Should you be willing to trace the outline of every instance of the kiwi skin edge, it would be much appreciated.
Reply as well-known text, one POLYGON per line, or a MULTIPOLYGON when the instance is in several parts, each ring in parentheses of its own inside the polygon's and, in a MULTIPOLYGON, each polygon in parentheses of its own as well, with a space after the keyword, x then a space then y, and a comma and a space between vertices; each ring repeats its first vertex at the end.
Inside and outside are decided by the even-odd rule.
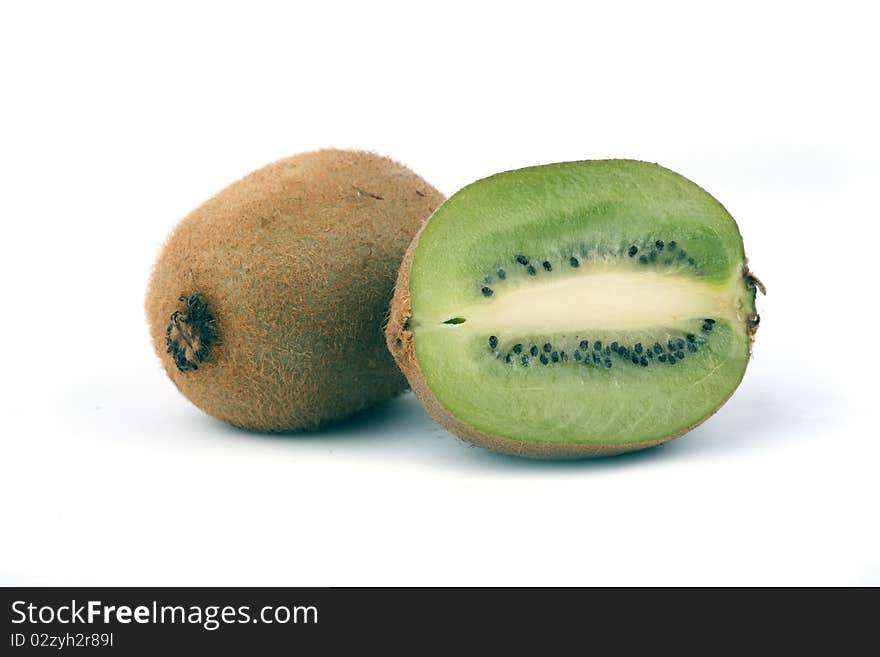
MULTIPOLYGON (((695 423, 677 433, 655 440, 627 443, 603 444, 582 444, 516 440, 488 434, 460 421, 439 402, 427 384, 416 358, 413 341, 413 333, 409 326, 409 320, 411 316, 410 277, 414 257, 421 235, 432 217, 428 217, 420 227, 404 256, 398 276, 385 333, 387 345, 397 364, 406 377, 413 392, 432 418, 443 427, 464 441, 495 452, 527 458, 550 460, 568 460, 610 456, 647 449, 670 441, 692 430, 717 412, 730 398, 736 390, 745 373, 745 367, 736 387, 712 411, 695 423)), ((764 284, 748 270, 747 260, 743 267, 743 279, 747 287, 759 290, 762 294, 766 294, 764 284)), ((758 326, 759 319, 756 314, 754 321, 750 321, 747 328, 749 335, 749 354, 758 326)))

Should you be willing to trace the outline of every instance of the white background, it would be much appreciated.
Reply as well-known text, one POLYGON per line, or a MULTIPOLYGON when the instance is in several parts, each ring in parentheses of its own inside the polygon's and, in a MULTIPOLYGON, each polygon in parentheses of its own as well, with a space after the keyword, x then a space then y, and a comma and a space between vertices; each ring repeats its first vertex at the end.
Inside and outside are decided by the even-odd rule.
POLYGON ((877 375, 878 165, 877 21, 862 3, 727 3, 568 3, 492 3, 215 3, 3 3, 0 13, 0 304, 2 447, 0 454, 0 582, 10 584, 196 585, 529 584, 880 584, 877 375), (150 345, 142 308, 149 268, 169 230, 191 209, 245 173, 280 157, 323 146, 366 148, 400 159, 448 195, 475 179, 509 168, 574 159, 629 157, 659 162, 693 179, 722 201, 739 222, 753 269, 768 286, 754 358, 740 389, 719 413, 695 431, 661 448, 625 457, 574 463, 541 463, 500 456, 466 446, 431 422, 411 394, 328 431, 275 437, 236 431, 198 412, 168 382, 150 345))

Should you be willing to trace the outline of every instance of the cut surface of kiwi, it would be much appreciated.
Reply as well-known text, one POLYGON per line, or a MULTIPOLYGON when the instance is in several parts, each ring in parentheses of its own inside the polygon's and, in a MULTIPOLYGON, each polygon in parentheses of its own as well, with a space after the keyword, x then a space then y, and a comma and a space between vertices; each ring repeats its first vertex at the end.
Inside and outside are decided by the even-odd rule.
POLYGON ((688 179, 657 165, 623 159, 553 164, 503 173, 474 183, 453 196, 436 211, 413 242, 401 269, 387 332, 389 347, 424 405, 439 422, 466 440, 500 451, 539 457, 573 457, 624 452, 664 442, 699 424, 729 398, 743 377, 758 323, 754 295, 760 283, 748 272, 739 228, 720 203, 688 179))

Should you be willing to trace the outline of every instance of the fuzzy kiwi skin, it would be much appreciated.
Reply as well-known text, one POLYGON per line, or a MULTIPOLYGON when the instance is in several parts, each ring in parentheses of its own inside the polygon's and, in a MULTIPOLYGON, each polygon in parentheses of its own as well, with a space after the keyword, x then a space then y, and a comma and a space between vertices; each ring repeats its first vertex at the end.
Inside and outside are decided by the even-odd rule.
POLYGON ((184 218, 169 237, 153 268, 146 297, 146 312, 154 348, 171 380, 192 403, 213 417, 242 428, 268 432, 307 429, 342 418, 401 393, 407 385, 384 346, 382 327, 401 258, 421 222, 444 200, 441 194, 409 169, 385 157, 358 151, 320 150, 284 159, 256 171, 231 185, 184 218), (165 341, 171 316, 182 308, 180 297, 196 295, 208 306, 217 338, 205 360, 189 371, 181 371, 165 341))
MULTIPOLYGON (((440 425, 464 441, 495 452, 528 458, 551 460, 568 460, 612 456, 645 449, 663 444, 687 433, 704 422, 724 405, 738 386, 709 413, 692 425, 676 433, 655 440, 608 444, 583 444, 517 440, 489 434, 460 421, 441 404, 427 384, 416 357, 412 331, 409 326, 409 319, 412 315, 410 292, 410 279, 413 261, 421 236, 432 217, 428 217, 419 229, 403 258, 394 291, 385 332, 387 346, 398 366, 406 377, 413 392, 431 417, 440 425)), ((764 285, 749 270, 746 261, 742 274, 744 282, 750 289, 765 293, 764 285)), ((750 351, 758 328, 757 315, 756 320, 748 325, 750 351)))

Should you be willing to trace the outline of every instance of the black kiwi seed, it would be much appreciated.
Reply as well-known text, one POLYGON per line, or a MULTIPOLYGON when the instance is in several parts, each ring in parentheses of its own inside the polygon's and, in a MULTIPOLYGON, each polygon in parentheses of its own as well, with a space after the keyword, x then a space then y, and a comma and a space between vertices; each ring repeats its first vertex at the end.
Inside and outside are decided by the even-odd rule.
POLYGON ((605 359, 604 364, 606 368, 611 368, 612 366, 612 361, 609 359, 605 359))
POLYGON ((538 350, 537 346, 533 345, 532 345, 530 349, 530 352, 533 357, 537 357, 538 355, 538 350))
POLYGON ((674 365, 676 362, 676 357, 671 354, 670 353, 668 360, 669 364, 674 365))
POLYGON ((593 346, 594 351, 601 351, 602 347, 602 342, 600 341, 596 341, 593 346))
POLYGON ((571 257, 569 262, 570 262, 571 267, 575 268, 579 267, 579 262, 577 258, 575 257, 571 257))
POLYGON ((629 256, 629 257, 633 257, 637 254, 638 250, 638 249, 635 245, 631 245, 633 246, 630 246, 627 252, 629 256))
POLYGON ((690 265, 694 265, 695 263, 695 262, 694 258, 690 257, 687 260, 688 264, 690 265))
POLYGON ((579 345, 581 349, 586 350, 587 350, 589 345, 587 340, 582 340, 579 345))
POLYGON ((676 342, 670 339, 667 343, 667 349, 672 352, 676 350, 676 342))
POLYGON ((649 259, 651 262, 655 262, 657 258, 657 252, 653 250, 650 252, 649 259))
POLYGON ((659 354, 663 351, 663 347, 659 343, 655 343, 653 346, 654 351, 658 354, 659 354))
POLYGON ((498 277, 501 281, 506 279, 506 273, 504 269, 499 269, 497 272, 498 277))
POLYGON ((542 264, 543 268, 547 271, 552 271, 552 266, 550 262, 545 260, 542 264))
POLYGON ((696 340, 696 336, 693 334, 687 334, 686 336, 686 340, 691 343, 692 343, 696 340))
POLYGON ((582 357, 580 352, 579 350, 575 350, 574 353, 574 358, 576 361, 580 361, 582 357))
POLYGON ((489 336, 488 340, 489 346, 493 349, 497 347, 498 342, 497 337, 493 335, 494 336, 489 336))
POLYGON ((513 350, 514 354, 520 354, 522 350, 522 344, 517 343, 519 344, 514 345, 513 350))
POLYGON ((529 360, 528 356, 523 355, 521 358, 522 365, 526 367, 530 366, 529 365, 529 360))
POLYGON ((702 326, 702 330, 706 332, 710 332, 714 325, 708 322, 704 322, 702 326))
POLYGON ((551 360, 554 362, 559 362, 560 358, 558 352, 554 351, 553 351, 550 356, 551 360))
POLYGON ((658 358, 659 361, 662 362, 666 362, 667 360, 668 359, 666 354, 660 354, 658 358))
POLYGON ((543 352, 540 356, 540 362, 545 365, 549 364, 548 363, 548 359, 547 357, 543 352))
POLYGON ((641 343, 636 343, 634 346, 634 350, 636 354, 642 354, 643 350, 643 347, 641 343))
POLYGON ((656 246, 658 250, 663 250, 664 246, 665 246, 663 241, 662 240, 658 240, 655 242, 655 246, 656 246))
POLYGON ((638 364, 640 359, 639 360, 639 356, 635 354, 633 354, 631 358, 631 362, 634 364, 638 364))
POLYGON ((674 241, 670 241, 668 244, 668 250, 673 251, 677 248, 677 243, 674 241))
POLYGON ((652 359, 654 358, 654 354, 653 350, 649 348, 646 352, 648 358, 652 359))
POLYGON ((680 360, 684 359, 685 355, 683 351, 679 351, 674 355, 676 355, 676 359, 677 358, 680 360))
POLYGON ((561 360, 564 362, 568 361, 568 356, 566 352, 565 351, 561 351, 559 355, 560 355, 561 360))
POLYGON ((529 263, 529 259, 523 255, 517 255, 515 258, 516 262, 522 265, 528 265, 529 263))
POLYGON ((530 265, 527 266, 527 271, 529 275, 534 276, 536 275, 536 270, 534 266, 530 265))
POLYGON ((543 346, 543 350, 548 353, 552 351, 552 345, 549 343, 545 343, 543 346))
POLYGON ((621 357, 625 358, 629 358, 630 354, 630 351, 628 347, 623 346, 619 348, 618 352, 621 357))
POLYGON ((596 353, 594 353, 593 356, 593 361, 595 364, 599 364, 601 363, 601 359, 600 356, 596 353))
POLYGON ((693 353, 697 351, 697 349, 695 345, 691 343, 690 342, 687 346, 689 352, 693 353))
POLYGON ((506 363, 510 363, 512 359, 511 354, 507 353, 509 354, 506 354, 505 361, 506 363))
POLYGON ((482 294, 486 297, 490 297, 493 295, 493 291, 491 288, 484 286, 481 290, 482 294))
POLYGON ((603 352, 606 356, 610 356, 611 352, 612 354, 610 347, 605 347, 603 352))
POLYGON ((646 357, 642 356, 639 360, 639 364, 643 367, 647 367, 648 365, 648 361, 646 357))
POLYGON ((647 264, 648 262, 648 258, 646 255, 643 255, 639 256, 639 262, 642 264, 647 264))
POLYGON ((707 318, 703 320, 705 321, 704 322, 714 325, 716 322, 717 321, 711 318, 707 318))
POLYGON ((612 351, 617 352, 619 348, 619 345, 617 341, 614 341, 610 346, 612 351))

